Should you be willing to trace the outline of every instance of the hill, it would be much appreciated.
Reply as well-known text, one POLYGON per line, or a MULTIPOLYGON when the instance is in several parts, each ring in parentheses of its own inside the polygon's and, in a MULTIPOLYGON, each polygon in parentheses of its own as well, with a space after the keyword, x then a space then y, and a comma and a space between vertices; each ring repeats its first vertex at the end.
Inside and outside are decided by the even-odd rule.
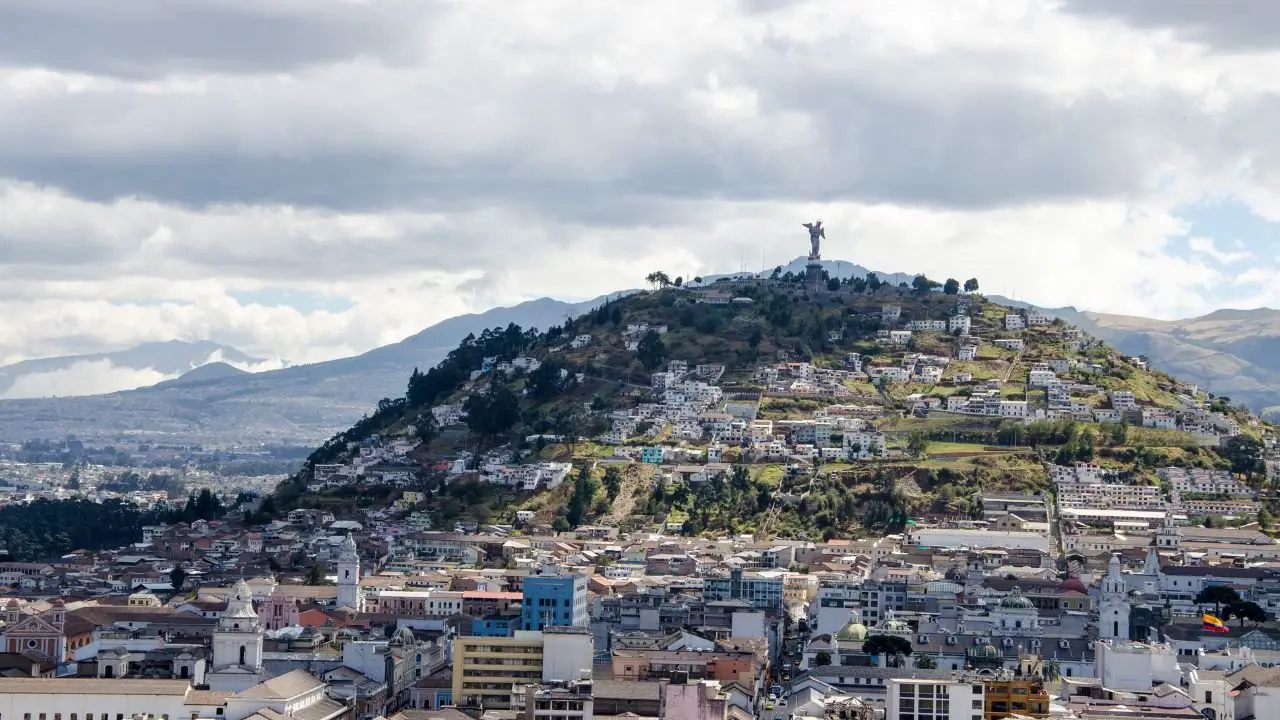
POLYGON ((1146 357, 1156 367, 1267 416, 1280 412, 1280 311, 1264 308, 1244 310, 1222 309, 1199 317, 1168 321, 1063 308, 1052 308, 1044 311, 1078 326, 1127 354, 1146 357))
POLYGON ((702 288, 669 287, 612 300, 575 319, 536 333, 511 324, 470 337, 426 373, 413 373, 403 397, 381 402, 372 413, 316 450, 304 470, 277 491, 276 507, 325 506, 340 512, 389 501, 408 488, 424 494, 419 507, 436 527, 514 520, 570 526, 598 521, 623 527, 678 526, 691 533, 709 530, 812 538, 884 532, 917 515, 981 516, 983 493, 1045 490, 1047 462, 1093 461, 1116 467, 1138 483, 1155 483, 1154 468, 1167 464, 1256 469, 1260 444, 1222 451, 1208 449, 1235 432, 1248 439, 1267 430, 1254 418, 1201 395, 1183 383, 1038 312, 1013 310, 975 295, 944 294, 935 288, 868 285, 862 277, 813 287, 791 272, 772 278, 726 278, 702 288))
POLYGON ((221 381, 231 378, 237 378, 250 373, 223 362, 214 362, 196 368, 176 378, 159 383, 152 388, 177 387, 221 381))

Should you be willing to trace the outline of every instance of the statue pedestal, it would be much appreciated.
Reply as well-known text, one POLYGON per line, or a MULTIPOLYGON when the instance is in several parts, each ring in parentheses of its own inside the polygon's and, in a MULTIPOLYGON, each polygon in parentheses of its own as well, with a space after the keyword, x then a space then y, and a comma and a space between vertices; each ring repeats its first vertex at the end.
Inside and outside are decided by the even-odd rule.
POLYGON ((822 279, 823 270, 820 259, 810 258, 806 266, 806 284, 811 287, 817 288, 824 287, 823 278, 822 279))

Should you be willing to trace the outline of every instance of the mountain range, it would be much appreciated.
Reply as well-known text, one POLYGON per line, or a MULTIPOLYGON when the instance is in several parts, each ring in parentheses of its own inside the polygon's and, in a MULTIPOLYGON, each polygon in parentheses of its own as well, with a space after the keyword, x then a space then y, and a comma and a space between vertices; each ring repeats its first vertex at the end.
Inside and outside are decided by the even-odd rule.
POLYGON ((547 328, 602 303, 603 297, 576 303, 541 298, 516 305, 447 319, 399 342, 352 357, 258 373, 245 373, 233 366, 248 357, 223 350, 223 362, 187 365, 185 374, 132 390, 82 397, 47 397, 0 400, 0 439, 8 441, 76 435, 86 440, 146 436, 180 442, 231 444, 315 444, 358 419, 381 398, 402 396, 411 370, 433 366, 466 335, 513 322, 521 326, 547 328))
MULTIPOLYGON (((0 368, 0 398, 15 397, 11 390, 58 388, 60 397, 0 399, 0 439, 12 441, 74 434, 89 439, 146 434, 185 442, 315 444, 364 415, 380 398, 401 396, 411 370, 433 366, 466 335, 509 323, 542 329, 584 312, 605 300, 601 297, 581 302, 567 302, 546 298, 447 319, 401 341, 348 358, 251 374, 236 368, 261 362, 229 347, 208 343, 156 343, 120 353, 36 360, 0 368), (58 380, 72 378, 74 368, 105 361, 113 368, 151 369, 150 386, 102 395, 73 398, 75 386, 58 380), (30 377, 46 378, 43 385, 33 382, 30 377)), ((1201 317, 1170 321, 1082 311, 1072 307, 1042 308, 1127 353, 1147 356, 1156 367, 1264 413, 1280 411, 1280 310, 1219 310, 1201 317)), ((835 277, 865 276, 869 269, 846 261, 823 261, 824 268, 835 277)), ((913 275, 904 273, 876 273, 887 283, 911 282, 913 275)), ((783 267, 783 272, 802 273, 807 260, 800 257, 783 267)), ((1027 304, 992 296, 993 301, 1014 306, 1027 304)), ((702 285, 714 283, 718 276, 703 277, 702 285)))
POLYGON ((0 367, 0 400, 64 396, 92 395, 140 387, 171 379, 210 363, 220 363, 248 367, 265 362, 231 347, 208 341, 172 341, 147 343, 122 351, 32 359, 0 367))

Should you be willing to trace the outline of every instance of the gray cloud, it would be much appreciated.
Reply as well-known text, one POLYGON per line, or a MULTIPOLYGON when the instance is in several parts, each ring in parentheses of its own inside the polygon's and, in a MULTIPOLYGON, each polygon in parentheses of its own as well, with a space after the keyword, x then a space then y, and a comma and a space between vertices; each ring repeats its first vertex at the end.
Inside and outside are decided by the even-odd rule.
POLYGON ((1083 15, 1113 17, 1138 28, 1170 30, 1189 40, 1225 50, 1254 50, 1280 47, 1280 4, 1262 0, 1064 0, 1063 9, 1083 15))
POLYGON ((658 266, 686 276, 788 261, 807 247, 797 220, 820 212, 831 226, 828 254, 879 267, 981 276, 1024 272, 1027 245, 1042 241, 1064 250, 1063 273, 1042 283, 1062 303, 1086 285, 1090 306, 1180 312, 1214 276, 1168 255, 1162 242, 1179 231, 1161 192, 1171 177, 1198 191, 1222 175, 1262 185, 1279 148, 1267 123, 1274 100, 1224 54, 1189 70, 1187 57, 1079 6, 1074 17, 1032 0, 1010 14, 1000 2, 944 17, 926 0, 852 6, 845 0, 657 0, 592 3, 588 14, 577 0, 430 2, 404 0, 135 0, 116 7, 89 0, 0 1, 0 253, 0 356, 32 354, 72 337, 77 347, 175 337, 211 337, 267 355, 317 359, 397 339, 445 316, 540 294, 587 297, 634 284, 658 266), (340 295, 350 308, 329 314, 237 301, 265 288, 340 295), (1131 289, 1153 278, 1178 286, 1166 295, 1131 289), (1147 220, 1129 222, 1125 204, 1143 205, 1147 220))
POLYGON ((176 72, 192 73, 215 72, 243 73, 286 72, 310 65, 366 56, 396 61, 404 59, 415 23, 436 5, 436 1, 355 3, 333 0, 261 2, 234 0, 134 0, 124 3, 105 3, 94 0, 8 0, 0 5, 0 65, 34 65, 62 70, 134 78, 153 78, 176 72))

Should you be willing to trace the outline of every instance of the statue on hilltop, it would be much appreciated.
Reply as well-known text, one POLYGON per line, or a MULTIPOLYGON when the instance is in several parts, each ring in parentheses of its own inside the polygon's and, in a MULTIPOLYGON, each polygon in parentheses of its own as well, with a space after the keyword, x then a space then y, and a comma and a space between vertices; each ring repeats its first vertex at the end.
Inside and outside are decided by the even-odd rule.
POLYGON ((809 230, 811 249, 808 259, 812 261, 820 260, 820 243, 821 239, 825 239, 825 230, 823 227, 821 218, 812 223, 805 223, 802 225, 809 230))

